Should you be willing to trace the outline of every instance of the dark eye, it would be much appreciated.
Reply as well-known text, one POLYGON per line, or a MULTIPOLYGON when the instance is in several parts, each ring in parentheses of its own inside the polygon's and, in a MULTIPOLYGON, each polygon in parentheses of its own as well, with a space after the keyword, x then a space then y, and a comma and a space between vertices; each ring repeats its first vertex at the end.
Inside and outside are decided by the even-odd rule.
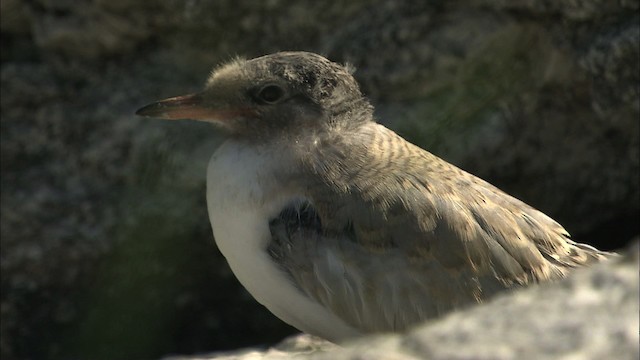
POLYGON ((280 86, 271 84, 265 86, 259 91, 257 95, 258 99, 268 104, 274 104, 283 99, 285 94, 285 90, 280 86))

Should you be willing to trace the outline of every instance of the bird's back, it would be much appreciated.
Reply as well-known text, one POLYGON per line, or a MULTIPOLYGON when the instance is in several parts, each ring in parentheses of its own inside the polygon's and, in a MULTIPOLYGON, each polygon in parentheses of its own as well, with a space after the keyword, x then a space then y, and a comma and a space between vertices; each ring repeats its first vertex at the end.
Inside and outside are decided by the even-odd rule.
POLYGON ((603 259, 607 255, 589 246, 573 242, 563 227, 549 217, 482 180, 409 143, 381 125, 371 123, 351 133, 342 131, 329 138, 316 139, 314 146, 301 152, 306 174, 307 202, 294 204, 271 223, 272 241, 269 252, 289 274, 298 288, 333 311, 350 324, 366 332, 401 330, 417 322, 443 314, 453 309, 481 302, 506 289, 563 277, 570 269, 603 259))

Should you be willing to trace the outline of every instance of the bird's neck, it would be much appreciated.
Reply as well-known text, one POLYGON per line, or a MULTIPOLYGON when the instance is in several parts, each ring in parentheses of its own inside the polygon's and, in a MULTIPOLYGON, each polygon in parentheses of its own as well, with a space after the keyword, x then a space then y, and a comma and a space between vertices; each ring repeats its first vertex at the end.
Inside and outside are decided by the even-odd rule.
POLYGON ((329 126, 340 128, 339 131, 350 130, 355 130, 361 126, 374 122, 373 117, 373 107, 366 98, 362 97, 356 100, 344 101, 340 101, 333 103, 328 107, 332 110, 327 116, 329 117, 328 122, 329 126))

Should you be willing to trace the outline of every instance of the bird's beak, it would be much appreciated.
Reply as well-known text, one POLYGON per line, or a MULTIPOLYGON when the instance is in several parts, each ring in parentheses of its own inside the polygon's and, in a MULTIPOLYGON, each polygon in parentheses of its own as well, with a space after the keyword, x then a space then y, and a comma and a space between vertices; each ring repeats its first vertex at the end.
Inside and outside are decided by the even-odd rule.
POLYGON ((188 95, 173 97, 149 104, 137 110, 136 115, 148 117, 153 117, 171 120, 184 119, 189 119, 205 121, 222 121, 237 117, 250 115, 253 113, 247 109, 239 109, 209 106, 200 92, 188 95))

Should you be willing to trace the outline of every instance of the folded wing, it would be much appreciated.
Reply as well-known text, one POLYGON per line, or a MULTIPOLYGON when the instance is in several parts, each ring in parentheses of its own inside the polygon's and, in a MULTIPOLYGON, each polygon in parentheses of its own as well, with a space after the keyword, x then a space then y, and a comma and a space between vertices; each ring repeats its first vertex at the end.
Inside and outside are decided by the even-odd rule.
POLYGON ((474 176, 409 143, 381 125, 371 124, 367 131, 353 136, 334 137, 327 141, 320 140, 301 157, 305 170, 305 192, 299 201, 291 204, 270 222, 272 240, 269 246, 270 254, 290 276, 291 280, 303 293, 321 303, 354 327, 366 332, 402 330, 416 323, 474 303, 479 303, 506 289, 562 277, 571 269, 605 258, 606 254, 586 245, 573 243, 564 228, 547 216, 474 176))

